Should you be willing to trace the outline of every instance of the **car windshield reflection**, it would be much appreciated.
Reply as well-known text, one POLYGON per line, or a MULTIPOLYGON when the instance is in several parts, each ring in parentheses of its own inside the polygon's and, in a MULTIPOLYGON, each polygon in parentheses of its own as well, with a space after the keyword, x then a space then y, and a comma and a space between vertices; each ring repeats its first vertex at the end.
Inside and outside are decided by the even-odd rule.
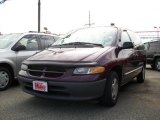
MULTIPOLYGON (((115 41, 117 32, 117 28, 104 27, 100 27, 98 28, 86 28, 76 31, 74 31, 74 32, 67 35, 63 38, 56 41, 52 46, 63 45, 68 45, 69 43, 90 43, 91 46, 91 43, 97 45, 95 44, 100 45, 105 47, 107 46, 111 46, 114 41, 115 41)), ((84 44, 86 45, 88 44, 84 44)))
POLYGON ((14 41, 20 37, 22 35, 19 33, 16 33, 12 34, 5 34, 0 36, 0 49, 4 49, 11 45, 14 41))

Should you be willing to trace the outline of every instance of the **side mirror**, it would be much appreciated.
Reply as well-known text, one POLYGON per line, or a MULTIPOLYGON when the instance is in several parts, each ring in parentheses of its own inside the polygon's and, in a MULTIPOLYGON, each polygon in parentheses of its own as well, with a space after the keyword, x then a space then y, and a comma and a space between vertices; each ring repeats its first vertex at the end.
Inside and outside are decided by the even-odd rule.
POLYGON ((127 49, 134 48, 134 46, 132 42, 124 42, 122 48, 123 49, 127 49))
POLYGON ((26 47, 23 45, 19 45, 11 49, 15 51, 26 50, 26 47))
POLYGON ((48 45, 48 48, 52 46, 53 43, 52 43, 48 45))

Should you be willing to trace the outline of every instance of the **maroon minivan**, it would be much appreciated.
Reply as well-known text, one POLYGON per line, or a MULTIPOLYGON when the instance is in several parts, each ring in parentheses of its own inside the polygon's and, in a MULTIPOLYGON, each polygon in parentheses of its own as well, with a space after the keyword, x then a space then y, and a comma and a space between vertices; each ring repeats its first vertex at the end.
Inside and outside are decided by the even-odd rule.
POLYGON ((47 98, 62 100, 99 100, 101 104, 108 106, 112 106, 116 104, 118 97, 120 87, 136 77, 138 83, 143 83, 145 78, 146 55, 145 54, 144 47, 140 40, 135 33, 129 30, 120 28, 113 26, 107 27, 92 27, 79 29, 72 32, 66 35, 65 37, 58 40, 49 48, 35 55, 24 61, 21 66, 21 70, 19 73, 18 79, 22 87, 23 91, 36 96, 47 98))

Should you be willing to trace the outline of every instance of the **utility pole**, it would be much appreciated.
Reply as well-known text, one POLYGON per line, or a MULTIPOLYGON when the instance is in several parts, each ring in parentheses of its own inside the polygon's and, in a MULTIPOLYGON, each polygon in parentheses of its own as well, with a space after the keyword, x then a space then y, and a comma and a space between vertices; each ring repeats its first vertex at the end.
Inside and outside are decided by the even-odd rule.
POLYGON ((41 25, 40 27, 41 23, 41 2, 42 1, 38 0, 38 32, 40 32, 40 29, 41 25))
POLYGON ((90 17, 90 10, 89 12, 89 25, 88 23, 89 27, 91 26, 90 17))
POLYGON ((84 24, 87 25, 90 27, 92 27, 90 26, 94 24, 95 23, 91 23, 91 19, 90 10, 89 13, 89 20, 88 24, 84 24))

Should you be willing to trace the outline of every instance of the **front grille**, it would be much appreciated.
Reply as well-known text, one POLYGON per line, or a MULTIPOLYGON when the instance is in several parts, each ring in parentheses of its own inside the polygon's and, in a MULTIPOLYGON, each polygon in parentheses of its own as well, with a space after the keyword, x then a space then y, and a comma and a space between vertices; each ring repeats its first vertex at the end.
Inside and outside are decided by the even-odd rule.
POLYGON ((41 77, 54 78, 62 76, 66 71, 66 68, 62 66, 48 65, 29 65, 28 68, 28 70, 27 70, 30 75, 32 76, 41 77))

